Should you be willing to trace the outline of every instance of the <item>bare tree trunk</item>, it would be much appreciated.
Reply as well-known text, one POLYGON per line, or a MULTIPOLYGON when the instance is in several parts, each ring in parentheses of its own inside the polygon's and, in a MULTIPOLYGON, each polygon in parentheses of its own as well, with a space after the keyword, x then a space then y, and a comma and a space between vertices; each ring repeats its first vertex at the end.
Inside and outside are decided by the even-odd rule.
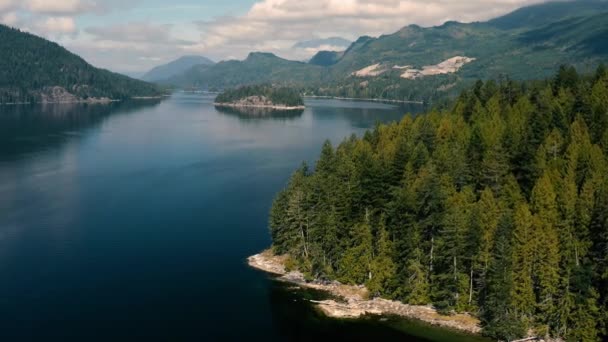
POLYGON ((430 258, 430 266, 429 264, 430 273, 432 273, 433 269, 433 261, 434 243, 434 237, 432 237, 431 240, 430 258))
POLYGON ((309 254, 308 253, 307 243, 304 231, 303 226, 304 225, 300 224, 300 230, 303 243, 305 257, 308 258, 309 254))
POLYGON ((470 271, 470 284, 469 295, 469 299, 468 301, 469 305, 470 305, 472 301, 473 291, 473 267, 471 264, 470 271))

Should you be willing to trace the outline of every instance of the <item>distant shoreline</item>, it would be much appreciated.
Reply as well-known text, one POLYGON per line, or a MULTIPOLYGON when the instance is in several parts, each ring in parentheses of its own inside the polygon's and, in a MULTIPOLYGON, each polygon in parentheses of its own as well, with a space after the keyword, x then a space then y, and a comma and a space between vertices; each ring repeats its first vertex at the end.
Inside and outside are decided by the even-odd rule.
POLYGON ((279 276, 278 280, 304 287, 326 292, 334 296, 343 298, 345 302, 332 300, 310 301, 327 316, 335 318, 358 318, 365 315, 394 315, 409 319, 416 319, 433 325, 456 330, 471 334, 478 335, 481 331, 479 319, 467 314, 457 314, 449 316, 439 314, 436 310, 429 306, 408 305, 401 302, 377 298, 369 299, 367 289, 362 286, 343 285, 337 282, 321 282, 317 281, 307 282, 302 273, 295 271, 288 272, 285 267, 287 256, 277 256, 268 250, 259 254, 253 255, 247 259, 248 265, 255 269, 279 276))
POLYGON ((302 110, 306 108, 305 106, 295 106, 273 105, 261 105, 245 104, 223 103, 214 103, 214 105, 218 107, 241 108, 259 108, 279 110, 302 110))
POLYGON ((15 102, 1 103, 0 101, 0 106, 5 106, 28 105, 35 105, 58 104, 106 104, 110 103, 127 101, 132 100, 150 100, 161 99, 166 96, 156 96, 154 97, 133 97, 126 99, 120 99, 98 98, 85 99, 66 101, 51 101, 29 102, 15 102))
POLYGON ((303 96, 303 98, 320 99, 325 99, 348 100, 362 101, 371 102, 387 102, 394 103, 415 104, 424 105, 424 101, 418 101, 396 100, 389 99, 367 98, 351 98, 347 97, 325 96, 317 96, 309 95, 307 96, 303 96))

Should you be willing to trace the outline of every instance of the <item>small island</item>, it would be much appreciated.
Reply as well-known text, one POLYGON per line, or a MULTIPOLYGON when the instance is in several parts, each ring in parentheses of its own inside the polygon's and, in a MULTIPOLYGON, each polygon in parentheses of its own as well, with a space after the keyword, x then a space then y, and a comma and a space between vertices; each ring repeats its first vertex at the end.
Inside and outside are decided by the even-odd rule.
POLYGON ((302 110, 305 108, 303 100, 299 93, 293 89, 284 87, 276 87, 269 85, 252 85, 250 86, 244 86, 234 89, 227 90, 217 96, 214 104, 218 107, 246 108, 260 108, 285 111, 286 110, 302 110))

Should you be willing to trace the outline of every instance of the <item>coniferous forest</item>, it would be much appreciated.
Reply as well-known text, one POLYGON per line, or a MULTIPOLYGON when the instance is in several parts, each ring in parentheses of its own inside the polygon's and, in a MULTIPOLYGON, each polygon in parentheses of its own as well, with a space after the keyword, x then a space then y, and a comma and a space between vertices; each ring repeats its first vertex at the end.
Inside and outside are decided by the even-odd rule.
POLYGON ((60 87, 81 100, 92 98, 128 99, 134 97, 161 96, 161 89, 154 85, 105 70, 94 67, 78 56, 73 54, 57 44, 26 32, 0 25, 0 91, 0 103, 27 102, 42 102, 41 95, 48 92, 48 88, 60 87))
POLYGON ((216 97, 215 102, 220 103, 234 103, 249 97, 265 97, 272 103, 276 105, 295 106, 303 106, 304 104, 303 100, 299 93, 294 89, 283 87, 274 87, 268 84, 258 85, 243 86, 233 89, 229 89, 220 94, 216 97))
POLYGON ((417 117, 407 116, 399 123, 380 125, 360 138, 353 136, 335 148, 327 141, 313 172, 305 164, 294 173, 287 187, 277 195, 269 215, 274 253, 290 255, 292 264, 311 278, 337 280, 350 284, 365 284, 372 295, 399 300, 412 304, 431 304, 442 313, 469 312, 480 318, 485 335, 499 339, 512 339, 528 335, 560 337, 573 341, 596 341, 608 335, 608 72, 601 66, 594 75, 581 76, 571 67, 562 67, 555 77, 546 81, 520 83, 507 79, 477 83, 473 88, 462 93, 449 109, 438 109, 417 117))

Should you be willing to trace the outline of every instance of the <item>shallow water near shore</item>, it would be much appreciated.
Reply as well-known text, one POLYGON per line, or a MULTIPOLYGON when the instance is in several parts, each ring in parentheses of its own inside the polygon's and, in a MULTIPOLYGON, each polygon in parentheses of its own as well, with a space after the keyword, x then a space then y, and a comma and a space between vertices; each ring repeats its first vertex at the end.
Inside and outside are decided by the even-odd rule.
POLYGON ((385 104, 328 100, 307 100, 307 109, 297 115, 251 117, 216 110, 211 96, 178 94, 162 102, 153 100, 122 103, 0 107, 0 341, 137 341, 241 341, 246 340, 295 341, 332 336, 342 341, 357 341, 382 336, 384 340, 439 341, 463 340, 461 335, 429 327, 413 328, 403 321, 382 320, 340 321, 324 318, 303 299, 310 294, 292 289, 247 266, 245 259, 269 246, 267 216, 274 194, 284 186, 289 176, 304 160, 313 165, 326 138, 336 144, 353 133, 360 135, 377 122, 399 121, 405 112, 417 112, 421 107, 399 107, 385 104))

